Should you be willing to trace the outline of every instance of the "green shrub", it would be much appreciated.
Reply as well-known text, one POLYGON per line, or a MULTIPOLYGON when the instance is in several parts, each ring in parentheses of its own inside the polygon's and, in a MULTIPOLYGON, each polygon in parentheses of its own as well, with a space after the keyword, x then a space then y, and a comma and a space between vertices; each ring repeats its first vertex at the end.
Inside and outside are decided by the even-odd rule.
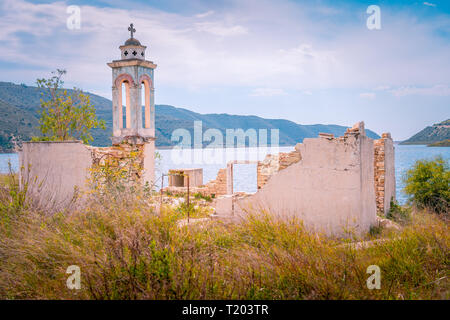
POLYGON ((411 169, 407 171, 404 178, 405 186, 404 192, 409 195, 411 200, 417 207, 430 209, 437 213, 448 215, 450 199, 450 173, 448 164, 442 157, 438 157, 433 160, 418 160, 411 169))
POLYGON ((390 209, 387 215, 387 218, 399 223, 404 224, 408 223, 410 221, 411 217, 411 208, 409 207, 404 207, 400 206, 397 202, 392 199, 391 198, 390 205, 390 209))
POLYGON ((72 94, 62 88, 64 83, 62 77, 67 71, 58 69, 50 79, 37 79, 37 84, 40 89, 43 89, 42 95, 48 94, 49 98, 48 100, 41 99, 40 124, 41 137, 33 137, 32 141, 62 141, 79 139, 86 143, 93 140, 91 130, 95 128, 100 128, 105 129, 105 124, 104 120, 99 120, 96 115, 95 108, 90 101, 90 96, 75 88, 72 94))
POLYGON ((208 202, 212 202, 212 200, 211 196, 207 195, 203 195, 202 193, 198 192, 194 194, 194 198, 197 199, 202 199, 208 202))

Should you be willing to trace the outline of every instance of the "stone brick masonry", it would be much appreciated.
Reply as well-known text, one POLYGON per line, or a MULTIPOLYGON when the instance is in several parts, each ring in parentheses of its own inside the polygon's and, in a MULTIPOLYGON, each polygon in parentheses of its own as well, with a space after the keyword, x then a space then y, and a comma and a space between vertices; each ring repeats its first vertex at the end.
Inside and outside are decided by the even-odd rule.
POLYGON ((109 170, 123 171, 127 176, 128 180, 137 182, 141 180, 144 167, 144 144, 136 144, 128 143, 125 139, 124 142, 110 147, 88 147, 91 152, 92 158, 92 168, 94 169, 108 166, 109 170))
POLYGON ((267 155, 263 161, 259 161, 257 165, 257 190, 261 189, 267 182, 272 175, 301 160, 301 154, 297 150, 287 153, 281 153, 274 155, 271 154, 267 155))
MULTIPOLYGON (((385 214, 389 211, 391 199, 395 199, 395 176, 394 153, 393 141, 389 133, 383 133, 382 138, 373 142, 374 165, 373 169, 374 175, 374 181, 375 199, 377 211, 385 214)), ((300 151, 302 144, 297 144, 293 152, 266 155, 263 161, 257 161, 257 190, 259 191, 267 184, 271 177, 303 159, 300 151)), ((227 194, 227 167, 219 170, 216 179, 209 182, 204 186, 198 188, 192 189, 192 192, 198 192, 207 195, 212 195, 219 196, 227 194)), ((364 123, 358 123, 353 127, 348 129, 344 136, 335 138, 332 134, 324 133, 319 133, 319 138, 334 141, 345 142, 349 137, 362 135, 365 136, 364 123)))
POLYGON ((386 190, 386 155, 387 141, 392 139, 389 133, 383 133, 382 138, 374 141, 374 175, 375 187, 376 199, 377 211, 381 213, 385 213, 386 205, 386 201, 390 201, 392 199, 387 199, 385 194, 386 190))
POLYGON ((215 180, 212 180, 207 183, 204 188, 205 190, 205 194, 213 195, 218 196, 227 194, 227 173, 226 168, 224 168, 219 170, 217 176, 215 180))

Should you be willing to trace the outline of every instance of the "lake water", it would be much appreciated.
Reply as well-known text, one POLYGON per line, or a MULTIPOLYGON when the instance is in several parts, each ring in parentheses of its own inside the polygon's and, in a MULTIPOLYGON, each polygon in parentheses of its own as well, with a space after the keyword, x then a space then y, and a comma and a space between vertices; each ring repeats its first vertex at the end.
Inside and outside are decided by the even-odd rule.
MULTIPOLYGON (((161 157, 156 164, 156 177, 161 177, 161 173, 167 173, 168 169, 193 168, 203 167, 203 175, 204 183, 216 178, 217 173, 220 168, 225 168, 228 160, 262 160, 267 153, 286 152, 294 150, 294 147, 282 147, 271 149, 270 147, 265 149, 250 148, 246 149, 228 149, 225 151, 222 149, 204 149, 176 151, 165 149, 157 150, 161 157)), ((403 187, 402 178, 406 170, 410 168, 416 160, 423 159, 430 159, 439 155, 450 162, 450 147, 428 147, 421 145, 395 145, 395 157, 397 192, 397 198, 400 203, 405 203, 407 198, 402 192, 403 187)), ((240 164, 234 166, 234 191, 256 192, 256 164, 240 164)), ((0 173, 4 173, 8 172, 8 162, 11 162, 12 170, 18 171, 18 154, 0 154, 0 173)), ((168 182, 166 177, 164 184, 166 187, 168 182)), ((160 178, 157 184, 160 185, 160 178)))

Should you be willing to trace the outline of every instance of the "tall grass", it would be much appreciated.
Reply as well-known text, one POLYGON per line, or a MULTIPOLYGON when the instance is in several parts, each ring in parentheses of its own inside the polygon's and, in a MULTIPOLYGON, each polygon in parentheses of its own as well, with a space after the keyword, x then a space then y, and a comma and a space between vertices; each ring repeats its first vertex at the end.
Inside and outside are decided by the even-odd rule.
POLYGON ((184 217, 182 211, 165 208, 159 213, 155 212, 150 198, 142 199, 142 193, 136 192, 124 198, 93 195, 82 209, 51 215, 42 214, 30 207, 22 206, 14 211, 1 209, 0 232, 0 298, 5 299, 449 299, 449 231, 447 222, 423 211, 415 213, 401 231, 382 231, 380 237, 387 239, 359 249, 345 241, 308 233, 299 220, 282 220, 265 213, 250 215, 238 223, 225 223, 217 220, 180 227, 176 223, 184 217), (370 275, 366 273, 367 267, 376 264, 381 268, 381 290, 369 290, 365 282, 370 275), (68 290, 66 268, 71 265, 78 265, 81 270, 81 290, 68 290))

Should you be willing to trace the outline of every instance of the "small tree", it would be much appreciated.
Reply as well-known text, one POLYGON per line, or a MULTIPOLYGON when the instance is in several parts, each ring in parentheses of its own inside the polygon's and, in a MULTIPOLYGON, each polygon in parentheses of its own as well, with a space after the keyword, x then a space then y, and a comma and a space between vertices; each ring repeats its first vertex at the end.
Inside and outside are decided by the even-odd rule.
POLYGON ((418 160, 411 169, 407 171, 404 178, 405 184, 405 193, 411 196, 411 200, 420 208, 428 208, 436 212, 448 215, 450 202, 450 173, 448 163, 441 157, 437 157, 433 160, 418 160))
POLYGON ((57 141, 75 140, 79 139, 86 143, 93 140, 91 129, 96 128, 106 129, 104 120, 99 120, 96 115, 94 106, 90 103, 90 96, 84 93, 79 89, 74 88, 70 95, 67 90, 62 88, 63 84, 62 76, 66 74, 66 70, 57 69, 57 72, 52 72, 53 76, 48 79, 37 79, 37 84, 39 88, 43 89, 41 102, 40 119, 39 121, 42 137, 34 137, 33 140, 57 141))

